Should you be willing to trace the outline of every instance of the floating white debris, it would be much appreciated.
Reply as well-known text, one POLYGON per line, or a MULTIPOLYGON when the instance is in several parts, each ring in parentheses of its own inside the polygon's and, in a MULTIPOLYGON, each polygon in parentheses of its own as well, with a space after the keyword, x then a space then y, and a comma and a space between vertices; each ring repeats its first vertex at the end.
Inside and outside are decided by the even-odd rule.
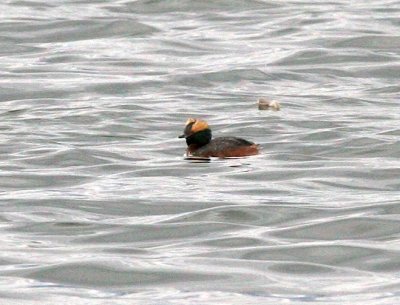
POLYGON ((262 97, 258 99, 258 109, 261 110, 270 110, 279 111, 280 109, 280 104, 278 101, 274 100, 269 100, 263 97, 262 97))

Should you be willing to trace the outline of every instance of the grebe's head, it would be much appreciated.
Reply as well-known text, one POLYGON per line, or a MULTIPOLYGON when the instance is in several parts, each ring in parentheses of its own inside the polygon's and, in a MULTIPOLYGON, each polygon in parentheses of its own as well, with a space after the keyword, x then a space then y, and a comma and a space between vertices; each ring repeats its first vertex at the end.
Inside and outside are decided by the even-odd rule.
POLYGON ((203 131, 209 130, 209 126, 208 126, 207 122, 206 122, 202 120, 191 118, 189 118, 186 122, 184 130, 184 133, 178 138, 187 138, 191 136, 196 133, 203 131))

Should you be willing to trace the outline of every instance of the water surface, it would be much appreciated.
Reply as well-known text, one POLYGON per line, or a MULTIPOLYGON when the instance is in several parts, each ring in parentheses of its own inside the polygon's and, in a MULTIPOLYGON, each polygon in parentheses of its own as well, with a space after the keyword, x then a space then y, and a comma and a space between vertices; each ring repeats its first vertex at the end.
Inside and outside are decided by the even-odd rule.
POLYGON ((13 0, 0 4, 0 230, 0 298, 4 304, 288 304, 395 304, 399 302, 400 174, 399 80, 400 62, 400 2, 387 0, 369 2, 339 1, 131 1, 13 0), (184 159, 185 142, 177 138, 188 116, 207 119, 216 135, 237 135, 261 144, 262 154, 247 158, 196 162, 184 159), (260 95, 281 101, 282 111, 259 111, 256 102, 260 95))

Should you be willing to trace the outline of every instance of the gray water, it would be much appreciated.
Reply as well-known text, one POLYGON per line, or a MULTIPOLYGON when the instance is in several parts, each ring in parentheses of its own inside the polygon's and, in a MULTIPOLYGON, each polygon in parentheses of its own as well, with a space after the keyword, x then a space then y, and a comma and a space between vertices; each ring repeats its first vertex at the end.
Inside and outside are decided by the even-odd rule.
POLYGON ((353 304, 400 304, 400 105, 400 1, 375 1, 271 1, 53 0, 11 0, 0 3, 0 304, 353 304), (261 144, 261 155, 239 159, 217 159, 202 163, 184 159, 185 142, 177 138, 189 116, 208 120, 214 135, 236 135, 261 144), (278 100, 283 108, 278 112, 258 110, 256 100, 262 96, 278 100))

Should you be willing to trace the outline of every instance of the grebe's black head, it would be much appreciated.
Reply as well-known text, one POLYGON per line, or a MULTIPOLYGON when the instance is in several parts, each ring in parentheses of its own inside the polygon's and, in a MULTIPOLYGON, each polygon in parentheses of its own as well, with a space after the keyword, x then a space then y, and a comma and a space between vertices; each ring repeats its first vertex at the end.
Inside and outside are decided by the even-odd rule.
POLYGON ((189 118, 186 123, 185 127, 184 132, 179 138, 185 138, 188 146, 194 144, 200 147, 207 144, 211 141, 212 135, 208 125, 207 122, 201 120, 190 118, 189 118))

